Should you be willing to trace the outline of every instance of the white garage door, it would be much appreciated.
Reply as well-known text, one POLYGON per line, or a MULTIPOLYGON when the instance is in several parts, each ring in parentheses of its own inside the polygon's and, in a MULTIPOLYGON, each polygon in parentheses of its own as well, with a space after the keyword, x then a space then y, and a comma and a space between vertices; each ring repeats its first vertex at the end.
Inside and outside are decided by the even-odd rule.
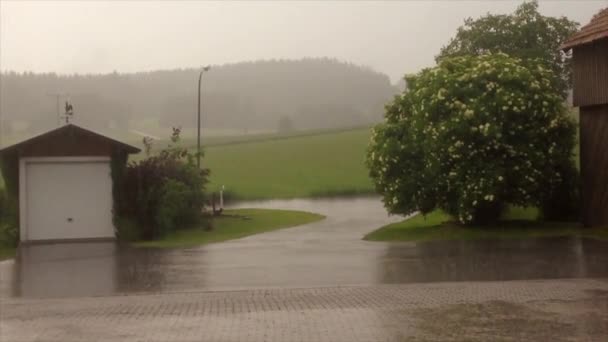
POLYGON ((26 230, 22 240, 81 239, 115 237, 112 222, 112 185, 109 161, 101 162, 75 162, 69 161, 47 162, 28 161, 25 165, 26 219, 26 230))

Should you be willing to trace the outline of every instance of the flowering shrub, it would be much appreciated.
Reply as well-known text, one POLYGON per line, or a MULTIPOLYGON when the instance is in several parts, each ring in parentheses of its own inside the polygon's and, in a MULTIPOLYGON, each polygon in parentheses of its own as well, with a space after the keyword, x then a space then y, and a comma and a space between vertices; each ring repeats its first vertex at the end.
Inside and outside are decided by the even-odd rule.
POLYGON ((442 60, 439 65, 406 78, 409 89, 387 106, 384 123, 374 128, 367 158, 367 164, 378 191, 383 195, 385 205, 391 213, 408 214, 418 211, 427 213, 436 208, 442 208, 463 223, 487 223, 497 220, 505 204, 524 206, 540 206, 563 181, 559 166, 571 165, 575 134, 575 125, 566 112, 559 93, 552 90, 551 82, 552 74, 542 63, 523 62, 503 54, 456 57, 442 60))
POLYGON ((124 172, 124 176, 117 214, 118 236, 127 239, 160 239, 168 233, 187 227, 202 220, 202 210, 206 200, 205 187, 208 182, 209 169, 200 169, 195 165, 196 154, 190 152, 185 148, 178 146, 180 129, 174 129, 171 145, 157 154, 136 162, 131 162, 124 172))

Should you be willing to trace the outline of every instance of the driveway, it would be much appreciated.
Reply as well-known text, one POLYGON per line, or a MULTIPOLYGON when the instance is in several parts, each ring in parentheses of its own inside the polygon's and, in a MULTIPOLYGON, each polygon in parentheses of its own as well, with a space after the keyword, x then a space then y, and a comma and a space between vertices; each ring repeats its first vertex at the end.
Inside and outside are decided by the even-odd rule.
POLYGON ((266 342, 270 341, 285 342, 475 341, 591 341, 603 342, 608 334, 608 282, 597 280, 572 279, 560 280, 382 285, 328 288, 252 290, 227 292, 190 292, 106 297, 49 299, 6 299, 0 302, 0 341, 27 342, 117 341, 134 342, 144 341, 215 342, 266 342))
POLYGON ((400 218, 387 216, 377 198, 356 199, 275 201, 239 204, 240 206, 307 210, 328 215, 326 220, 303 226, 191 249, 171 250, 132 249, 111 243, 41 245, 23 248, 17 261, 0 262, 0 341, 281 341, 349 341, 604 341, 608 333, 608 243, 576 238, 463 242, 392 243, 365 242, 360 238, 369 231, 400 218))
POLYGON ((608 276, 608 243, 577 238, 457 242, 395 243, 366 242, 360 239, 367 233, 385 224, 402 219, 388 216, 377 198, 294 200, 241 203, 237 207, 278 208, 303 210, 325 214, 327 219, 312 224, 256 235, 241 239, 189 249, 170 250, 134 249, 109 243, 67 244, 31 246, 22 249, 19 260, 0 262, 0 296, 37 297, 93 296, 132 293, 148 293, 211 290, 215 291, 278 288, 300 288, 428 282, 512 280, 580 278, 599 278, 608 276))

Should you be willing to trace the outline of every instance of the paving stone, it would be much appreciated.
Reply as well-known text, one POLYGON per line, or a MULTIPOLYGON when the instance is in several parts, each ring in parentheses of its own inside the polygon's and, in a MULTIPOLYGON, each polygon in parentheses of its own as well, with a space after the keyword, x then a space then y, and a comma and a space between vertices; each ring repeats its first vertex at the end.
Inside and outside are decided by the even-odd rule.
POLYGON ((567 280, 510 281, 504 282, 465 282, 287 289, 255 290, 224 292, 194 292, 55 299, 36 299, 2 298, 0 304, 0 341, 66 341, 277 341, 281 342, 300 341, 517 341, 605 341, 608 334, 608 279, 572 279, 567 280))

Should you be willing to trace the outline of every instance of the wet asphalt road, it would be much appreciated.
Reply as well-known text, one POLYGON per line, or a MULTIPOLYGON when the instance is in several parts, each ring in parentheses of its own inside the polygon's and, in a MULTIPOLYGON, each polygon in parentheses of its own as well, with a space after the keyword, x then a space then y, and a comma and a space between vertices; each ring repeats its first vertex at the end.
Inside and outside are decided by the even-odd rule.
POLYGON ((402 219, 388 216, 377 198, 296 200, 241 203, 236 207, 295 209, 325 214, 327 219, 312 224, 267 233, 236 240, 189 249, 170 250, 134 249, 110 243, 96 243, 37 245, 22 248, 18 260, 0 262, 0 297, 73 297, 110 295, 114 294, 274 288, 300 288, 428 282, 517 280, 571 278, 603 278, 608 276, 608 243, 577 238, 457 242, 393 243, 368 242, 360 240, 365 234, 381 226, 402 219))

